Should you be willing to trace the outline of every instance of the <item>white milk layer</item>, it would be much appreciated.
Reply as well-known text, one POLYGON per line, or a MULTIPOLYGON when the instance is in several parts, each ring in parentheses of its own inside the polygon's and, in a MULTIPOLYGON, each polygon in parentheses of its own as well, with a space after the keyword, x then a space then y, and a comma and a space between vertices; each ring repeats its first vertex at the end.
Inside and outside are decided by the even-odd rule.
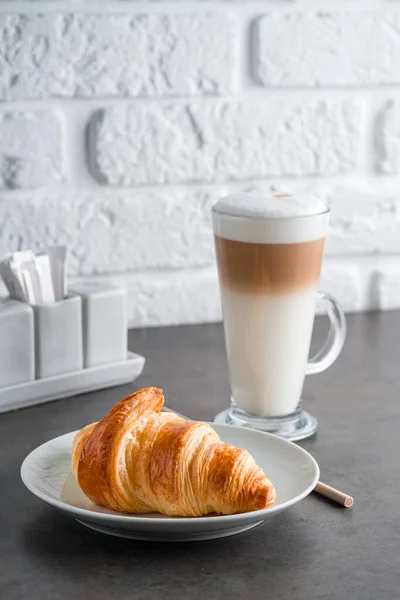
POLYGON ((234 292, 222 285, 221 292, 226 342, 232 395, 237 405, 245 411, 260 416, 271 417, 291 414, 296 410, 302 391, 315 313, 316 295, 316 288, 304 290, 285 295, 263 295, 257 296, 234 292))

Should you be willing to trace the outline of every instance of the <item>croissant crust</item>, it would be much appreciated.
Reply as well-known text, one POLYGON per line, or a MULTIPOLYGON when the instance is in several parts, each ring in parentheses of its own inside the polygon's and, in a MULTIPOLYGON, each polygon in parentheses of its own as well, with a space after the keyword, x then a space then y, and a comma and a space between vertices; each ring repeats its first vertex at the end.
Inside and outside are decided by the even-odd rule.
POLYGON ((210 425, 200 422, 190 422, 172 413, 160 413, 164 400, 162 390, 150 386, 135 393, 118 402, 102 420, 84 427, 74 438, 72 453, 72 470, 81 490, 95 503, 121 512, 134 513, 158 512, 171 516, 198 516, 215 513, 227 515, 266 508, 275 502, 275 488, 247 451, 224 443, 210 425))

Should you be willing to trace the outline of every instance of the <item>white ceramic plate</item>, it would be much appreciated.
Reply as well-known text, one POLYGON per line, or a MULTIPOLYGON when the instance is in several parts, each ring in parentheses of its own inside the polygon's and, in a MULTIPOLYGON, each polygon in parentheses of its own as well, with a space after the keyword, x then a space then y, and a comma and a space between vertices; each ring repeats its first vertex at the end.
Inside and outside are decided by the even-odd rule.
POLYGON ((31 492, 46 502, 72 516, 79 522, 88 527, 104 533, 117 536, 142 540, 169 541, 180 541, 212 539, 236 534, 252 528, 298 502, 312 491, 319 479, 319 467, 311 455, 295 444, 269 434, 249 429, 219 424, 212 424, 224 442, 247 449, 266 473, 275 486, 277 493, 276 503, 267 509, 235 515, 191 518, 178 518, 166 517, 157 513, 137 515, 125 515, 93 504, 82 492, 72 476, 70 464, 70 452, 73 438, 76 432, 69 433, 54 439, 38 447, 27 456, 21 467, 21 476, 24 483, 31 492))

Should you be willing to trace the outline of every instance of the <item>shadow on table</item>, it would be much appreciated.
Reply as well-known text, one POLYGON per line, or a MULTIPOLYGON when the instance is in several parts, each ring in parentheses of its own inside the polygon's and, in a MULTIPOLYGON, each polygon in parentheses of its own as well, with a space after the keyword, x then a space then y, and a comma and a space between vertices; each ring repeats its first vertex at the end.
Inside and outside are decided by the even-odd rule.
POLYGON ((269 522, 239 535, 213 540, 193 542, 150 542, 119 538, 102 534, 82 526, 72 519, 52 509, 44 509, 35 520, 27 523, 23 533, 23 544, 28 554, 39 556, 50 565, 53 561, 71 569, 88 562, 103 561, 118 556, 118 560, 124 557, 134 558, 138 566, 143 562, 149 563, 149 559, 156 564, 160 558, 164 563, 185 558, 189 556, 205 557, 208 565, 216 565, 230 553, 233 560, 237 556, 256 556, 258 548, 262 555, 263 560, 273 558, 276 565, 290 561, 292 566, 300 566, 304 563, 307 553, 303 551, 313 545, 312 534, 306 520, 298 518, 295 513, 288 512, 277 516, 269 522))

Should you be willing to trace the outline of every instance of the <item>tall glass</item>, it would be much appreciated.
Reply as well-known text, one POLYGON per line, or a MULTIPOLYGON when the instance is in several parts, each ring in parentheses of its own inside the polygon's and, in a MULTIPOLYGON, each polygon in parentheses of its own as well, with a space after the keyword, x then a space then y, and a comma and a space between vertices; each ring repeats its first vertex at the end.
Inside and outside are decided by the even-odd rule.
MULTIPOLYGON (((216 416, 216 421, 260 429, 294 440, 302 439, 316 433, 317 420, 301 409, 301 396, 305 375, 324 371, 337 359, 345 340, 346 326, 343 311, 333 298, 318 290, 324 244, 329 222, 330 208, 319 203, 316 214, 289 216, 245 216, 235 209, 235 197, 230 197, 227 209, 214 205, 212 214, 221 296, 231 392, 231 407, 216 416), (308 360, 312 332, 317 301, 323 304, 330 321, 330 329, 323 347, 313 359, 308 360)), ((238 196, 238 206, 244 200, 238 196)))

